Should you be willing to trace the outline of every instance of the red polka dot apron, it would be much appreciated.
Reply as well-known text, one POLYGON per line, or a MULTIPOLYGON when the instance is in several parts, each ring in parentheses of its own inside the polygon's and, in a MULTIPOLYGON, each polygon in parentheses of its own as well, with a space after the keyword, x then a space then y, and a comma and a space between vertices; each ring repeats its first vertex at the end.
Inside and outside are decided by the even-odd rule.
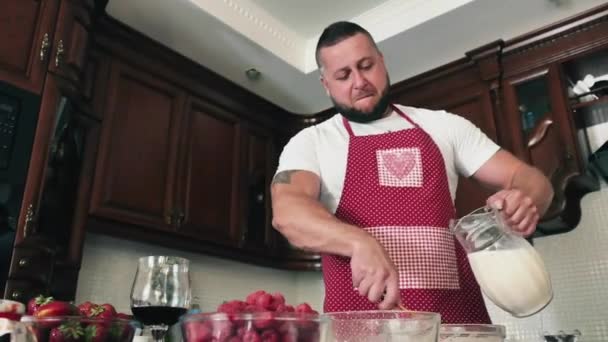
MULTIPOLYGON (((339 219, 365 229, 381 243, 398 269, 401 299, 408 309, 420 311, 440 312, 443 323, 491 323, 480 290, 469 265, 466 253, 456 241, 448 228, 450 219, 455 218, 455 210, 450 194, 443 157, 437 146, 429 135, 398 108, 391 106, 399 115, 412 124, 413 128, 376 135, 355 136, 348 121, 343 117, 343 123, 350 136, 346 171, 342 196, 335 214, 339 219)), ((323 255, 322 266, 326 291, 324 310, 328 312, 359 310, 377 310, 377 304, 370 302, 353 288, 350 259, 341 256, 323 255)))

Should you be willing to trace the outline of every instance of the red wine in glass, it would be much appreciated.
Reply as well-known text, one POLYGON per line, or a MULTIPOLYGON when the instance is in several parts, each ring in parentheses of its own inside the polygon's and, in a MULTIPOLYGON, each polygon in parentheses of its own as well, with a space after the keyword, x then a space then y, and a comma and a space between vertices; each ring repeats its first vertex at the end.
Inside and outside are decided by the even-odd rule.
POLYGON ((156 306, 141 306, 137 307, 131 307, 131 310, 136 319, 146 326, 159 325, 163 324, 169 326, 175 324, 179 319, 179 317, 186 313, 187 309, 182 307, 156 306))
POLYGON ((190 304, 191 296, 189 270, 189 261, 183 258, 171 256, 150 256, 140 258, 131 291, 131 306, 132 312, 136 319, 149 329, 155 342, 162 342, 169 327, 177 322, 180 316, 187 312, 190 304))

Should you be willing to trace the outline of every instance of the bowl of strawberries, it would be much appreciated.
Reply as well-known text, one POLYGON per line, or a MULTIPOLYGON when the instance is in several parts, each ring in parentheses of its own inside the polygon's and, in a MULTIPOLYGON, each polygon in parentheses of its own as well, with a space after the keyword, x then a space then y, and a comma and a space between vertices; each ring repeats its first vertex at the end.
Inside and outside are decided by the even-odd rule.
POLYGON ((220 304, 215 312, 192 314, 183 316, 180 321, 184 342, 200 342, 223 341, 235 342, 239 341, 272 342, 317 342, 321 340, 325 330, 326 323, 323 317, 307 303, 302 303, 294 306, 285 302, 284 296, 280 293, 271 294, 261 290, 250 294, 243 300, 238 299, 224 302, 220 304))
POLYGON ((28 302, 26 315, 22 317, 19 326, 13 333, 15 342, 131 342, 138 324, 130 315, 116 312, 115 308, 110 304, 98 304, 87 301, 77 306, 71 303, 43 297, 38 297, 28 302))

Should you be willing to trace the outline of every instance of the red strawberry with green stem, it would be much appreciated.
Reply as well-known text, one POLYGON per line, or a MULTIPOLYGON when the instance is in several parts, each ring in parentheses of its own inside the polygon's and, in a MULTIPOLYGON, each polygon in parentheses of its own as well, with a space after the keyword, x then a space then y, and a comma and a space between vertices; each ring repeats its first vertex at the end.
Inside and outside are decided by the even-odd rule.
POLYGON ((47 304, 53 301, 53 297, 46 297, 42 295, 30 299, 27 304, 27 309, 26 313, 29 315, 34 315, 40 306, 47 304))
POLYGON ((85 342, 101 342, 105 341, 108 335, 109 331, 108 327, 102 324, 89 324, 84 330, 84 338, 85 342))
POLYGON ((39 318, 43 317, 64 316, 69 316, 77 314, 78 312, 77 308, 72 304, 67 302, 61 301, 52 301, 48 303, 40 306, 35 312, 34 316, 39 318))
POLYGON ((70 321, 52 329, 51 330, 49 336, 49 342, 72 342, 81 341, 85 334, 83 329, 78 321, 70 321))
POLYGON ((115 309, 112 305, 108 304, 104 304, 100 305, 89 302, 85 302, 79 306, 80 313, 86 317, 91 318, 106 320, 110 320, 114 318, 117 314, 115 309))

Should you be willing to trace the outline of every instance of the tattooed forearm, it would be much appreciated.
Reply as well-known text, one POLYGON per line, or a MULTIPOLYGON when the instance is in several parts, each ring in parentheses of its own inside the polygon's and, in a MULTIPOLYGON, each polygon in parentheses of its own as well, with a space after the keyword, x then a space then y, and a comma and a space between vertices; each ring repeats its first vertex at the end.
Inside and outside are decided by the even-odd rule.
POLYGON ((288 171, 284 171, 277 173, 273 179, 272 183, 275 184, 290 184, 291 182, 291 175, 295 172, 300 171, 298 170, 286 170, 288 171))

